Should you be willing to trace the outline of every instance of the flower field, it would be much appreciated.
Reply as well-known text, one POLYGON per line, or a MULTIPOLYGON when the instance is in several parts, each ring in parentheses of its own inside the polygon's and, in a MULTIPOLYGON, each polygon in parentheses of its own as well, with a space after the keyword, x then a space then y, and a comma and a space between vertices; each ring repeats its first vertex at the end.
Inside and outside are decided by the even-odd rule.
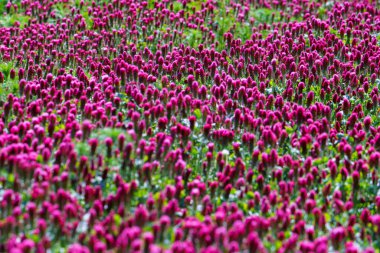
POLYGON ((0 0, 0 77, 0 252, 21 253, 63 252, 72 253, 234 253, 270 253, 380 252, 380 2, 375 0, 334 1, 328 0, 93 0, 0 0))

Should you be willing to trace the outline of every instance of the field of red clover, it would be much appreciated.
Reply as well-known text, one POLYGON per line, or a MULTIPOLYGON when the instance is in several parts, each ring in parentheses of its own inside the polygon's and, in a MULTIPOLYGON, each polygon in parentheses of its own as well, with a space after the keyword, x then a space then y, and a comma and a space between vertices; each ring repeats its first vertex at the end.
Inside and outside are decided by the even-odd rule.
POLYGON ((0 0, 0 86, 0 252, 21 253, 63 252, 74 253, 224 253, 231 252, 254 253, 277 252, 281 253, 376 252, 380 251, 380 93, 380 2, 373 0, 338 1, 296 0, 111 0, 27 0, 17 1, 0 0))

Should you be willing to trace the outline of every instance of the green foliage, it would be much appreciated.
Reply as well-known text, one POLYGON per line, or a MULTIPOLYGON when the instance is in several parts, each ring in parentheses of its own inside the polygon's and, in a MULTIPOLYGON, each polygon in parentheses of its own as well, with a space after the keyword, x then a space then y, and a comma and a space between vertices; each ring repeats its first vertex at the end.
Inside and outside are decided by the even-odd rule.
POLYGON ((178 12, 182 9, 182 3, 181 3, 177 1, 173 3, 173 11, 177 13, 178 12))
POLYGON ((16 23, 14 22, 18 22, 20 23, 20 27, 24 27, 28 22, 30 20, 30 16, 25 15, 17 13, 12 13, 14 14, 8 14, 3 16, 0 20, 0 26, 3 27, 11 27, 16 23))
POLYGON ((199 10, 201 10, 202 3, 206 1, 203 0, 197 0, 193 1, 190 1, 187 5, 187 6, 189 9, 194 8, 198 11, 199 10))
POLYGON ((326 16, 327 10, 324 6, 321 6, 318 10, 318 14, 320 18, 324 18, 326 16))
POLYGON ((256 9, 252 9, 250 12, 250 17, 252 17, 254 18, 256 23, 269 23, 276 22, 280 21, 280 15, 278 11, 272 9, 264 8, 260 8, 256 9), (274 15, 274 19, 272 21, 272 15, 274 15))
POLYGON ((70 8, 68 8, 67 3, 57 2, 59 3, 54 4, 52 9, 55 13, 56 17, 60 19, 61 18, 63 18, 70 14, 70 8))
POLYGON ((13 80, 9 78, 9 74, 11 70, 14 66, 14 62, 3 62, 1 63, 0 64, 0 72, 2 72, 4 76, 4 83, 0 83, 0 103, 4 102, 9 94, 18 94, 18 77, 13 80))
POLYGON ((193 48, 200 44, 202 40, 202 33, 198 30, 194 29, 190 29, 186 32, 185 33, 189 35, 187 35, 187 39, 186 40, 189 45, 193 48))
POLYGON ((5 7, 8 1, 9 0, 0 0, 0 11, 1 15, 5 10, 5 7))
MULTIPOLYGON (((126 132, 122 130, 124 129, 112 128, 104 128, 96 130, 92 133, 92 137, 96 138, 100 141, 104 141, 107 138, 111 138, 115 144, 116 140, 117 142, 118 137, 121 133, 125 133, 126 132)), ((130 141, 130 139, 128 140, 127 138, 127 141, 130 141)))
POLYGON ((20 6, 21 0, 11 0, 13 1, 5 0, 0 0, 0 15, 4 13, 5 11, 6 13, 6 5, 8 2, 12 2, 13 4, 17 4, 19 8, 20 6))
POLYGON ((89 15, 87 9, 88 8, 84 8, 81 10, 81 14, 85 20, 87 27, 90 27, 91 28, 93 24, 93 20, 89 15))
POLYGON ((1 71, 4 75, 5 81, 8 80, 9 76, 9 74, 11 70, 13 67, 14 63, 12 62, 3 62, 1 63, 0 64, 0 73, 1 71))

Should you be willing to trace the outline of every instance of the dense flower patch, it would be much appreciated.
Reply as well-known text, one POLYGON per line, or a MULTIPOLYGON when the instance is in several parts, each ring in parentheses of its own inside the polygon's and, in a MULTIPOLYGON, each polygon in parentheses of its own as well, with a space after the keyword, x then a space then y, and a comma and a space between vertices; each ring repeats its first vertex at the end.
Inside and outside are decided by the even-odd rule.
POLYGON ((24 0, 0 3, 0 67, 0 252, 171 252, 175 253, 252 252, 376 252, 380 247, 380 116, 380 5, 378 1, 246 0, 153 1, 119 0, 108 1, 58 0, 24 0))

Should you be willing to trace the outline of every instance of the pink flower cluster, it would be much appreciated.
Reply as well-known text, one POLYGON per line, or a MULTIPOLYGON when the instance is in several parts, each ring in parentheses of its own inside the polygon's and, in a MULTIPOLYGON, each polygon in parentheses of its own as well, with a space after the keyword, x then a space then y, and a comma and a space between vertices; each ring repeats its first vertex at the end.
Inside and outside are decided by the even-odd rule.
POLYGON ((340 252, 376 252, 380 247, 380 133, 379 108, 380 62, 380 5, 376 1, 250 0, 231 1, 219 0, 144 1, 126 0, 103 1, 45 0, 22 0, 0 5, 0 67, 0 252, 67 252, 71 253, 140 252, 149 253, 290 252, 315 253, 340 252))

